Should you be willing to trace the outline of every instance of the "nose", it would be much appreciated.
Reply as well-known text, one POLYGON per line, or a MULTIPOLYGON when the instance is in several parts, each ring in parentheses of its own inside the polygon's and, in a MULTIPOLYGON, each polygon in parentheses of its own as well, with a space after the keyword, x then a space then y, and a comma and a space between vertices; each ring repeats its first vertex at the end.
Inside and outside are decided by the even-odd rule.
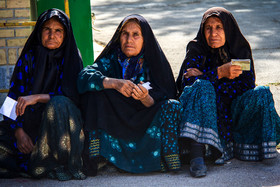
POLYGON ((127 37, 127 42, 131 42, 133 39, 133 37, 130 33, 127 37))
POLYGON ((211 29, 210 34, 211 36, 215 36, 217 34, 217 30, 215 29, 211 29))
POLYGON ((52 38, 54 38, 54 34, 56 34, 52 31, 49 32, 49 37, 52 38))

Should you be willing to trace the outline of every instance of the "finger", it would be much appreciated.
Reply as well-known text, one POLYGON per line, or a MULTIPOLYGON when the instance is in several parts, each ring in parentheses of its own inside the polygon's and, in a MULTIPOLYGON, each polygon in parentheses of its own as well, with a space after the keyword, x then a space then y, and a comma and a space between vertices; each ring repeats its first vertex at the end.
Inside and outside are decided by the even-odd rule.
POLYGON ((19 103, 17 103, 16 108, 16 115, 19 116, 20 114, 19 110, 20 106, 19 108, 19 103))
POLYGON ((27 140, 27 145, 28 153, 32 152, 34 147, 32 140, 29 138, 28 142, 27 140))
POLYGON ((138 88, 138 91, 135 87, 135 90, 134 88, 132 94, 136 95, 134 96, 138 98, 140 97, 140 90, 138 88))
POLYGON ((138 88, 144 93, 148 91, 145 87, 140 84, 138 84, 138 88))
POLYGON ((24 114, 26 106, 26 104, 24 104, 21 108, 20 112, 20 116, 24 114))
POLYGON ((140 100, 139 99, 133 92, 131 96, 136 100, 140 100))
POLYGON ((196 74, 200 74, 203 73, 199 70, 195 68, 194 71, 196 74))
POLYGON ((19 97, 18 102, 16 106, 16 114, 19 115, 20 115, 21 103, 22 105, 21 100, 19 97))
POLYGON ((129 80, 126 82, 129 87, 133 88, 135 85, 134 83, 129 80))
POLYGON ((21 152, 25 154, 27 154, 28 150, 26 149, 25 145, 21 145, 23 146, 18 146, 18 148, 20 151, 21 152))
POLYGON ((231 67, 233 71, 242 71, 242 70, 241 66, 235 65, 234 65, 231 67))
POLYGON ((124 89, 122 93, 125 97, 130 97, 131 96, 131 92, 133 92, 127 89, 124 89))
POLYGON ((121 93, 126 97, 130 97, 131 96, 131 92, 129 92, 126 90, 125 90, 121 93))

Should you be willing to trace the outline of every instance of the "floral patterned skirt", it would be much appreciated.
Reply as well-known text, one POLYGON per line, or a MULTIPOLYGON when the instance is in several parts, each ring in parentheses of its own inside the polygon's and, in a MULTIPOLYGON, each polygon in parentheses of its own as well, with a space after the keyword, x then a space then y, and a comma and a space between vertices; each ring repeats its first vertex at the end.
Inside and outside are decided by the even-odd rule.
POLYGON ((103 130, 93 131, 89 132, 89 158, 95 158, 102 156, 117 167, 128 172, 135 173, 141 173, 154 171, 167 170, 174 171, 180 169, 181 166, 179 158, 178 141, 178 127, 180 120, 182 108, 180 103, 175 100, 167 100, 161 107, 155 116, 151 124, 142 137, 134 139, 124 139, 116 138, 110 135, 103 130))
POLYGON ((26 170, 28 174, 34 177, 39 178, 47 176, 59 180, 69 180, 73 178, 78 179, 84 179, 86 176, 81 173, 82 165, 82 161, 81 157, 83 146, 84 137, 82 129, 82 118, 79 110, 69 98, 62 96, 54 96, 47 104, 43 112, 40 124, 40 131, 36 143, 32 152, 30 155, 24 155, 18 151, 15 144, 11 141, 10 137, 4 135, 10 131, 6 128, 1 128, 3 135, 0 134, 0 151, 1 155, 0 159, 0 163, 9 163, 10 167, 2 168, 3 173, 0 172, 4 177, 11 174, 16 177, 17 172, 26 170))

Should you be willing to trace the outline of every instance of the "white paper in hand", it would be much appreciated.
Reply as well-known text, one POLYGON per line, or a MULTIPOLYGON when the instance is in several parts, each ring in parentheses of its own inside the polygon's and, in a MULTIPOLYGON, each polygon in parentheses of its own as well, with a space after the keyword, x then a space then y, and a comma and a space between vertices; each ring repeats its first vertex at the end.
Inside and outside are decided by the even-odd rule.
POLYGON ((146 82, 141 85, 148 90, 152 89, 151 85, 150 87, 150 82, 146 82))
POLYGON ((16 109, 17 101, 16 101, 13 99, 9 97, 6 97, 6 98, 0 110, 0 113, 9 118, 13 120, 16 120, 17 116, 16 113, 16 109))

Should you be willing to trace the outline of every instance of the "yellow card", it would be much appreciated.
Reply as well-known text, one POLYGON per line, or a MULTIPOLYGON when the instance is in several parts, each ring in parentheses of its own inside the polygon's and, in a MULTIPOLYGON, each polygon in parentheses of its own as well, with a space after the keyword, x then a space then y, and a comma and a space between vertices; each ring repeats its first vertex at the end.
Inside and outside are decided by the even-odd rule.
POLYGON ((238 65, 242 67, 240 68, 244 71, 250 71, 250 64, 251 60, 249 59, 232 59, 231 61, 232 65, 238 65))

